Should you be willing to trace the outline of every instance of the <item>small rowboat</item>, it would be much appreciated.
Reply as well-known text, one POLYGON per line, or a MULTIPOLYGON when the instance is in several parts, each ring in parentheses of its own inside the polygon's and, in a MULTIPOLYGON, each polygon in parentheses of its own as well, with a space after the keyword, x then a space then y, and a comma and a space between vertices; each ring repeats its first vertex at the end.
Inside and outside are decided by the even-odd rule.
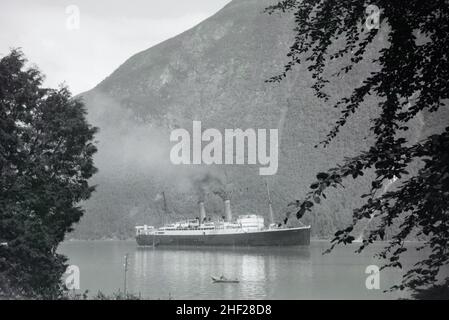
POLYGON ((213 276, 211 277, 213 282, 216 283, 239 283, 239 280, 237 279, 228 279, 222 276, 223 277, 215 277, 213 276))

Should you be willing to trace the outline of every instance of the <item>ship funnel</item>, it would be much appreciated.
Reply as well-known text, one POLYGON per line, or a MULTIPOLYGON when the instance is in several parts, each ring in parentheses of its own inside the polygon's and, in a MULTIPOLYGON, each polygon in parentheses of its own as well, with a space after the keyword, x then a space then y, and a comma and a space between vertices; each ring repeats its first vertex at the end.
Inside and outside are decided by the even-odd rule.
POLYGON ((227 200, 224 200, 225 209, 225 213, 226 221, 231 222, 232 218, 231 204, 229 199, 225 199, 227 200))
POLYGON ((206 217, 206 213, 204 203, 205 202, 201 201, 199 203, 199 211, 200 221, 199 221, 201 225, 203 223, 206 217))

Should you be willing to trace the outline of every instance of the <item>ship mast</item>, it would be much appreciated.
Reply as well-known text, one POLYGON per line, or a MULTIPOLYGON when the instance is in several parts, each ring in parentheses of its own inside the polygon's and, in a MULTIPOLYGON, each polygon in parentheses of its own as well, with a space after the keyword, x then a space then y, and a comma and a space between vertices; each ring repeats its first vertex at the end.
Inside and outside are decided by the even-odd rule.
POLYGON ((268 202, 270 218, 270 224, 274 224, 274 216, 273 212, 272 203, 270 192, 268 181, 266 180, 265 182, 267 190, 268 202))
POLYGON ((166 200, 165 191, 162 191, 163 200, 164 212, 165 213, 163 221, 164 225, 167 223, 166 218, 167 220, 168 212, 167 202, 166 200))

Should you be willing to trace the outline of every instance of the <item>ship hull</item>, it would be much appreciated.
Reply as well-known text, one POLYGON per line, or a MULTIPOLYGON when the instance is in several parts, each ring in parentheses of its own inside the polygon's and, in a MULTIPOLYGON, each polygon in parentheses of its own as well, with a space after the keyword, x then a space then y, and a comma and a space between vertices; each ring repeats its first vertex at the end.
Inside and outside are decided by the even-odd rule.
POLYGON ((140 235, 136 236, 137 244, 143 246, 183 246, 187 245, 196 246, 281 246, 310 245, 310 228, 303 227, 297 228, 276 229, 253 232, 244 232, 220 234, 156 234, 140 235))

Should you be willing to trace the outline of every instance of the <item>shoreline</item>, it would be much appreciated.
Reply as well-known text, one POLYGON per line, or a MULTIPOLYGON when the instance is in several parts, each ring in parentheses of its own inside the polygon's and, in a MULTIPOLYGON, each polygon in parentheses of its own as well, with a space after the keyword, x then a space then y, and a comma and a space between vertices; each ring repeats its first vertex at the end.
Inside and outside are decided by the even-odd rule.
MULTIPOLYGON (((123 239, 115 238, 109 238, 87 239, 80 239, 74 238, 66 239, 61 243, 72 242, 110 242, 117 241, 115 242, 122 241, 136 241, 134 237, 130 238, 123 239)), ((329 243, 333 239, 317 238, 311 238, 310 241, 317 242, 324 242, 329 243)), ((427 241, 417 240, 407 240, 403 242, 406 243, 424 243, 427 241)), ((375 241, 372 243, 387 243, 390 241, 388 240, 385 240, 381 241, 375 241)), ((350 244, 353 245, 357 245, 362 243, 360 242, 354 242, 350 244)))

